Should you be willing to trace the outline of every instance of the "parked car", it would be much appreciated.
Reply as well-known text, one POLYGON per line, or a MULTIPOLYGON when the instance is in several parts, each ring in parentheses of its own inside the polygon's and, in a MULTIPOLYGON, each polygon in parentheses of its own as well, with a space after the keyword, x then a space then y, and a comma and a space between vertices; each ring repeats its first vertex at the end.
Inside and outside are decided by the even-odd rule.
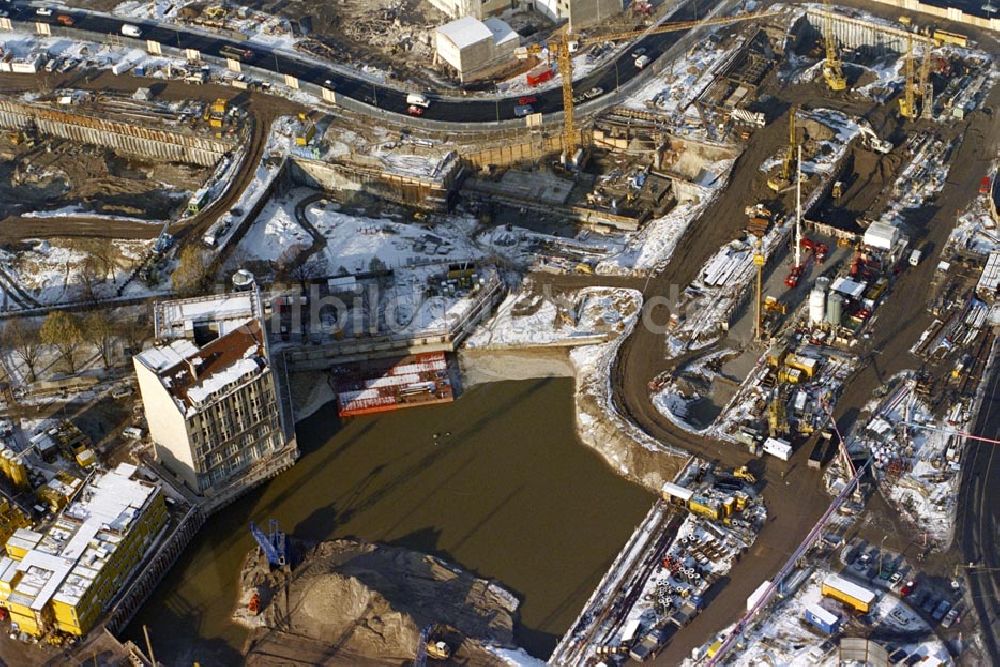
POLYGON ((537 96, 523 96, 518 99, 518 105, 534 105, 537 101, 537 96))
POLYGON ((641 56, 646 53, 647 49, 644 47, 640 47, 633 50, 631 54, 633 58, 637 58, 641 56))
POLYGON ((528 104, 523 105, 516 105, 513 110, 515 117, 525 117, 534 113, 534 109, 532 105, 528 104))
POLYGON ((916 587, 915 581, 909 580, 904 583, 899 592, 901 597, 907 597, 911 595, 914 591, 916 587))
POLYGON ((894 587, 899 584, 902 579, 902 573, 898 571, 894 571, 889 579, 890 586, 894 587))
POLYGON ((930 615, 936 621, 941 621, 951 609, 951 603, 947 600, 941 600, 930 615))
POLYGON ((584 95, 585 99, 592 99, 598 97, 604 93, 603 88, 599 87, 594 87, 587 91, 584 95))
POLYGON ((125 398, 132 395, 133 391, 130 386, 125 385, 123 386, 118 386, 113 388, 111 392, 111 397, 115 399, 120 399, 125 398))
POLYGON ((36 15, 43 16, 51 16, 53 13, 53 9, 46 7, 41 7, 36 9, 36 15))
POLYGON ((407 112, 409 115, 418 117, 423 115, 424 110, 421 106, 411 105, 407 108, 407 112))
POLYGON ((951 627, 955 623, 959 620, 959 612, 958 608, 953 608, 946 614, 941 624, 946 629, 951 627))

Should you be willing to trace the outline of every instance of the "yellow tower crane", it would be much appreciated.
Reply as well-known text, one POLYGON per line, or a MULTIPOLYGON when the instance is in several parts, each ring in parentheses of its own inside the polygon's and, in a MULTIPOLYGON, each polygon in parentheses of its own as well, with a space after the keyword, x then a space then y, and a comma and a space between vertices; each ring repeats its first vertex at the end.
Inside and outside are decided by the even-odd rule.
MULTIPOLYGON (((573 70, 570 44, 575 43, 582 48, 585 44, 638 39, 650 35, 662 34, 707 26, 724 25, 767 18, 778 15, 776 11, 741 14, 737 16, 690 21, 666 23, 648 29, 608 34, 580 37, 564 32, 548 45, 550 50, 554 50, 562 81, 563 107, 564 114, 563 149, 567 161, 572 160, 580 142, 574 119, 573 86, 573 70)), ((528 48, 529 53, 537 54, 542 49, 536 45, 528 48)))
POLYGON ((900 111, 900 115, 905 118, 910 119, 916 118, 915 83, 913 55, 913 39, 908 34, 907 39, 907 48, 904 65, 905 77, 903 96, 899 99, 900 111))
POLYGON ((919 84, 918 93, 921 99, 921 117, 927 119, 933 118, 933 86, 930 80, 931 50, 930 45, 924 44, 924 51, 919 74, 919 84))
POLYGON ((838 52, 836 41, 833 32, 833 16, 829 6, 828 0, 824 0, 824 35, 826 56, 822 71, 823 78, 830 91, 838 92, 846 90, 846 81, 843 71, 843 67, 838 52))

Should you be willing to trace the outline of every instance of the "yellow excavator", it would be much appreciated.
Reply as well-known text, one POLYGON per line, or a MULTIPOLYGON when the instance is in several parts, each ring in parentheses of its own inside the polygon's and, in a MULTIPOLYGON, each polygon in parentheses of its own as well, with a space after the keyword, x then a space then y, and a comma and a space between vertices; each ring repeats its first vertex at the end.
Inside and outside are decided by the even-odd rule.
POLYGON ((793 106, 790 111, 789 116, 789 142, 787 151, 783 159, 779 173, 769 178, 767 182, 768 187, 776 192, 780 192, 787 188, 791 183, 792 173, 796 158, 797 146, 798 145, 795 119, 797 111, 797 106, 793 106))
POLYGON ((832 13, 829 6, 828 0, 824 0, 824 36, 826 56, 822 69, 822 75, 827 86, 831 91, 840 92, 846 89, 846 79, 843 73, 843 67, 839 56, 836 42, 833 31, 832 13))

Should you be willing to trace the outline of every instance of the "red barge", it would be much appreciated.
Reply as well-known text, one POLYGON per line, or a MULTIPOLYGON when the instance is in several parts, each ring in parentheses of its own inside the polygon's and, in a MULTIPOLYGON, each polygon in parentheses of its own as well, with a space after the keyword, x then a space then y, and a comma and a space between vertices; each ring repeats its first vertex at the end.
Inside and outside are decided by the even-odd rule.
POLYGON ((386 412, 408 407, 450 402, 454 400, 445 352, 411 355, 400 358, 367 361, 362 363, 339 366, 335 368, 332 382, 338 398, 338 416, 346 417, 386 412))

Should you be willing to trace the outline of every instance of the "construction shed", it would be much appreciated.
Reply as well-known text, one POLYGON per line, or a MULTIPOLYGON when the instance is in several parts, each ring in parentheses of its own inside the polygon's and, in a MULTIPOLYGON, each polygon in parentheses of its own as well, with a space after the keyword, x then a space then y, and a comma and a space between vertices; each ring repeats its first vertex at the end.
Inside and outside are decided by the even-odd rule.
POLYGON ((491 18, 481 21, 470 16, 466 16, 438 27, 435 33, 436 61, 445 63, 457 72, 459 80, 463 82, 487 77, 492 71, 509 65, 515 58, 514 53, 520 44, 520 37, 508 24, 498 18, 491 18))
POLYGON ((822 583, 822 595, 839 600, 861 613, 868 613, 875 598, 875 594, 871 590, 832 573, 822 583))

